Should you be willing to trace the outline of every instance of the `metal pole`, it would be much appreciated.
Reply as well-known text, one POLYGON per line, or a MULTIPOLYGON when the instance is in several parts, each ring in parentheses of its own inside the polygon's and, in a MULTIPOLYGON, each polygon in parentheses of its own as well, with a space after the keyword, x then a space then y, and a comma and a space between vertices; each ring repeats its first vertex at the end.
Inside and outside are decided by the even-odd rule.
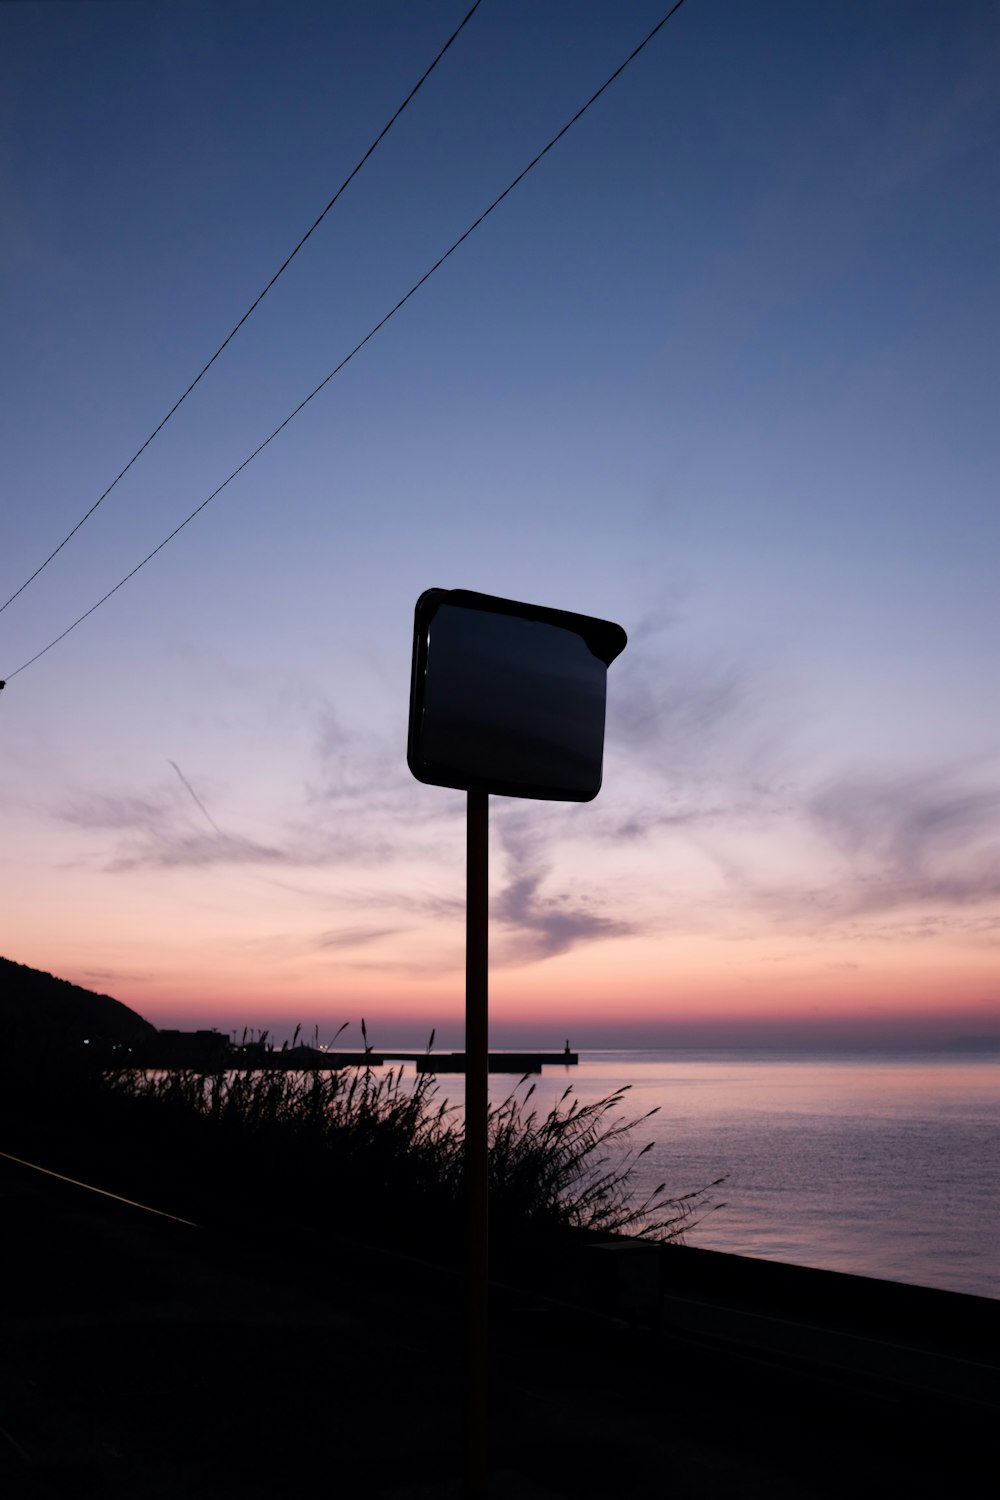
POLYGON ((465 1173, 466 1209, 465 1406, 465 1500, 486 1500, 488 1491, 487 1432, 488 1368, 488 842, 489 800, 487 792, 469 790, 467 810, 466 1030, 465 1047, 465 1173))

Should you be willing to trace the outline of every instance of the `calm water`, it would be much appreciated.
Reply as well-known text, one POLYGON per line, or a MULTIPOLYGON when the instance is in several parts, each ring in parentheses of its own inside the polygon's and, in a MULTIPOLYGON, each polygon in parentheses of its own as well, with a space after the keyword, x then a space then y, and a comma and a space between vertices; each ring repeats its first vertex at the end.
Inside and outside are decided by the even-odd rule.
MULTIPOLYGON (((579 1067, 546 1069, 536 1080, 535 1102, 547 1110, 569 1082, 584 1103, 628 1084, 627 1114, 659 1111, 636 1129, 637 1144, 654 1143, 642 1161, 636 1187, 649 1191, 662 1181, 678 1196, 725 1175, 727 1180, 714 1196, 726 1205, 706 1217, 687 1237, 692 1245, 1000 1298, 1000 1058, 903 1054, 868 1054, 828 1058, 740 1053, 582 1052, 579 1067)), ((490 1083, 494 1099, 507 1094, 515 1080, 495 1076, 490 1083)), ((449 1096, 461 1097, 461 1081, 440 1079, 449 1096)))

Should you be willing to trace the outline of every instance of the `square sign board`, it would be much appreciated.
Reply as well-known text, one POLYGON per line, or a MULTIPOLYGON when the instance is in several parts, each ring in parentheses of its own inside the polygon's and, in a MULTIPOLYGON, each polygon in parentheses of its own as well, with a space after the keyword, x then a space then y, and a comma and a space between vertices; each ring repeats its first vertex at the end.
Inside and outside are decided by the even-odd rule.
POLYGON ((623 651, 627 638, 623 628, 608 621, 463 590, 431 589, 422 594, 416 605, 407 760, 413 774, 419 781, 452 788, 527 798, 584 802, 594 799, 601 787, 605 717, 607 667, 623 651))

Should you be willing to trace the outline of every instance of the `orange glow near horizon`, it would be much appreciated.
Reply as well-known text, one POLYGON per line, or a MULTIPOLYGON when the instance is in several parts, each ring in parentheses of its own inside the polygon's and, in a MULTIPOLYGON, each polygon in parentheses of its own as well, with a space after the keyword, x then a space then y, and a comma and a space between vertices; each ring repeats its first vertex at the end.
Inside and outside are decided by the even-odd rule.
MULTIPOLYGON (((539 1045, 661 1045, 684 1038, 927 1038, 1000 1032, 1000 995, 987 918, 949 923, 899 911, 807 926, 800 907, 772 914, 730 902, 699 855, 687 862, 672 844, 659 880, 645 845, 636 897, 619 870, 616 849, 600 864, 593 855, 552 875, 552 898, 540 887, 535 924, 504 920, 504 898, 512 873, 498 818, 491 939, 491 1026, 504 1045, 536 1039, 539 1045), (567 951, 538 956, 560 933, 544 921, 551 911, 589 914, 589 893, 598 891, 621 935, 584 932, 567 951), (657 905, 671 909, 673 926, 664 931, 657 905), (682 889, 691 905, 669 901, 670 892, 682 889)), ((421 1045, 434 1027, 449 1046, 461 1042, 464 1001, 460 817, 447 827, 447 847, 433 868, 402 859, 384 871, 372 865, 360 886, 337 885, 329 874, 276 879, 251 871, 146 869, 124 875, 55 858, 57 850, 28 844, 17 862, 9 845, 5 912, 19 942, 4 955, 116 997, 160 1026, 264 1027, 282 1036, 319 1026, 323 1039, 364 1016, 388 1044, 421 1045), (426 890, 435 893, 428 914, 407 904, 426 890), (44 879, 47 903, 33 896, 44 879)))
MULTIPOLYGON (((559 1046, 568 1035, 575 1045, 630 1045, 637 1036, 654 1046, 696 1035, 752 1039, 895 1036, 920 1040, 996 1029, 1000 1009, 985 956, 956 955, 917 965, 894 950, 848 962, 820 952, 775 959, 773 941, 724 942, 691 937, 663 943, 613 942, 528 965, 494 968, 491 978, 491 1027, 506 1045, 547 1035, 546 1045, 559 1046)), ((119 953, 120 977, 66 959, 55 971, 90 988, 107 991, 159 1025, 212 1026, 225 1030, 264 1026, 277 1035, 318 1026, 324 1041, 345 1021, 355 1032, 362 1015, 385 1044, 420 1045, 435 1027, 447 1046, 460 1044, 464 1013, 463 970, 455 963, 438 974, 395 972, 390 961, 361 970, 344 964, 310 965, 300 962, 248 964, 239 972, 228 954, 207 955, 199 973, 162 952, 143 974, 138 952, 119 953)))

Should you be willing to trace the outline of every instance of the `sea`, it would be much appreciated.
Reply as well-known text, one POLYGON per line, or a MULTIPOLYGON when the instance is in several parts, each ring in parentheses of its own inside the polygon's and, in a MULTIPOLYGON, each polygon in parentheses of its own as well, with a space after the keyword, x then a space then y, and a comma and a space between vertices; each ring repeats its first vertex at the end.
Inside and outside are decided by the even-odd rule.
MULTIPOLYGON (((584 1105, 625 1089, 617 1115, 636 1121, 629 1135, 634 1150, 650 1145, 632 1169, 637 1202, 662 1184, 672 1197, 708 1190, 684 1242, 699 1247, 995 1298, 1000 1297, 1000 1053, 865 1052, 828 1055, 733 1051, 581 1051, 578 1066, 550 1066, 524 1084, 509 1076, 491 1075, 491 1100, 535 1086, 529 1106, 546 1113, 569 1086, 584 1105)), ((462 1079, 440 1075, 440 1093, 461 1105, 462 1079)))

